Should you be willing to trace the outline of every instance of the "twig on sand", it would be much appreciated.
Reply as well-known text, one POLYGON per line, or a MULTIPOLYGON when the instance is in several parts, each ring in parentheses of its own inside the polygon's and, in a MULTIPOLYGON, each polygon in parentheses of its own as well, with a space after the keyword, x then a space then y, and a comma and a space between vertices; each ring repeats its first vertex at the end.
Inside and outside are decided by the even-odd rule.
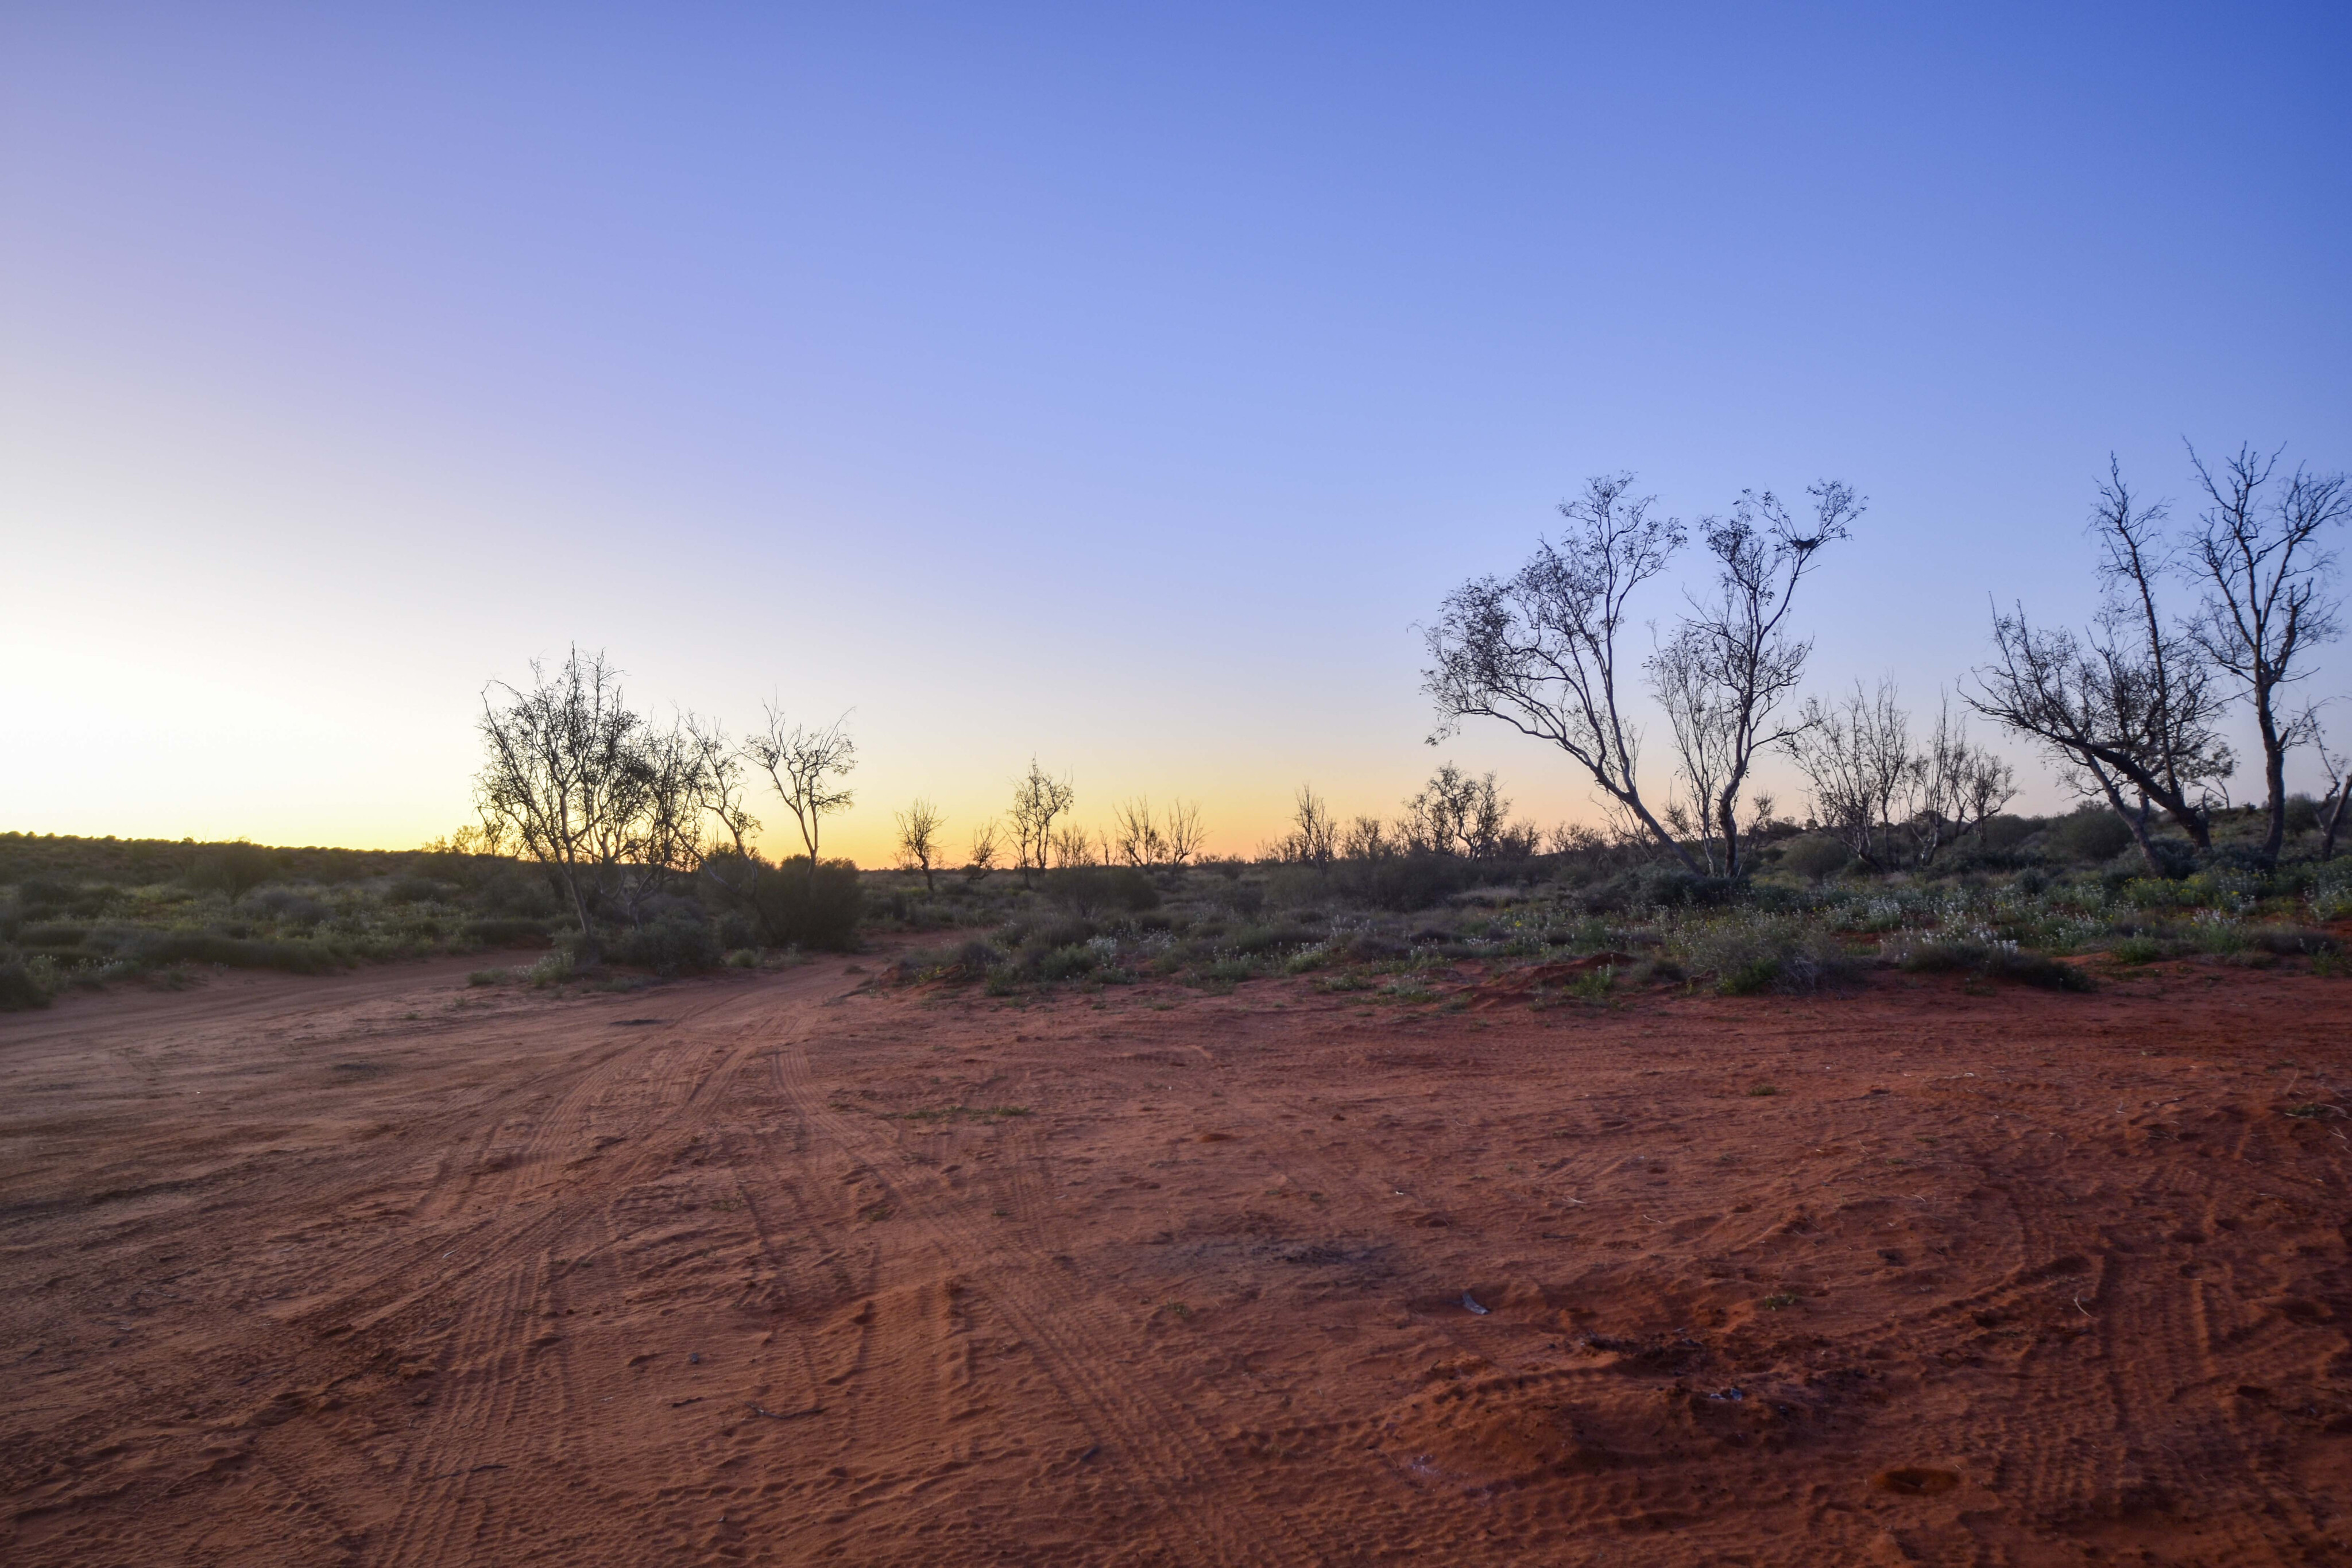
POLYGON ((751 1407, 755 1415, 772 1419, 788 1420, 822 1414, 825 1408, 820 1405, 795 1411, 780 1413, 769 1410, 755 1402, 751 1407))

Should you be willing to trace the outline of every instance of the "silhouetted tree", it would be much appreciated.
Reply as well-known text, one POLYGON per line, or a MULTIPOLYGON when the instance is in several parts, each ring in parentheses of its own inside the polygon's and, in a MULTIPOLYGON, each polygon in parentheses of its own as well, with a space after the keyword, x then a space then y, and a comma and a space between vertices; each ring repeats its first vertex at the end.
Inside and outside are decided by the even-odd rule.
POLYGON ((1686 538, 1679 521, 1651 515, 1655 497, 1634 497, 1631 474, 1593 477, 1581 497, 1559 507, 1566 525, 1558 541, 1539 538, 1535 554, 1508 579, 1489 576, 1468 580, 1445 598, 1437 622, 1424 632, 1431 662, 1423 682, 1441 717, 1431 744, 1456 732, 1465 716, 1488 716, 1557 747, 1577 762, 1599 789, 1690 870, 1698 864, 1643 801, 1637 777, 1639 734, 1627 722, 1620 702, 1618 643, 1630 597, 1643 582, 1662 572, 1686 538))
POLYGON ((2210 501, 2190 545, 2190 573, 2206 592, 2190 633, 2204 654, 2236 681, 2252 706, 2263 753, 2267 822, 2260 852, 2265 863, 2274 863, 2284 841, 2286 804, 2284 758, 2300 737, 2282 708, 2284 689, 2305 677, 2309 650, 2338 635, 2337 603, 2326 593, 2336 559, 2325 544, 2327 534, 2352 513, 2352 497, 2344 476, 2314 476, 2300 465, 2273 491, 2278 453, 2265 456, 2244 445, 2215 472, 2191 451, 2191 463, 2210 501))
POLYGON ((940 849, 939 839, 946 819, 930 801, 919 798, 903 812, 895 813, 901 865, 907 869, 919 869, 925 879, 927 892, 935 891, 934 870, 940 849))

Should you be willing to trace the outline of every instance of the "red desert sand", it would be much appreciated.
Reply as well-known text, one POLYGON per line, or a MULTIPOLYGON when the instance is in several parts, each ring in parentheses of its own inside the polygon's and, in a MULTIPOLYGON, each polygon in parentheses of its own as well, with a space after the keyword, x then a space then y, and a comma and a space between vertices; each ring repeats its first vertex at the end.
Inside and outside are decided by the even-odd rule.
POLYGON ((327 981, 222 974, 197 990, 81 998, 0 1021, 4 1558, 11 1564, 1029 1563, 2255 1563, 2352 1562, 2352 1302, 2346 1265, 2352 984, 2300 974, 2179 968, 2071 995, 1882 975, 1862 994, 1807 1000, 1655 995, 1545 1009, 1468 976, 1436 1006, 1379 1005, 1275 980, 1216 998, 1150 985, 1019 1001, 873 984, 873 957, 572 998, 466 984, 466 965, 403 966, 327 981))

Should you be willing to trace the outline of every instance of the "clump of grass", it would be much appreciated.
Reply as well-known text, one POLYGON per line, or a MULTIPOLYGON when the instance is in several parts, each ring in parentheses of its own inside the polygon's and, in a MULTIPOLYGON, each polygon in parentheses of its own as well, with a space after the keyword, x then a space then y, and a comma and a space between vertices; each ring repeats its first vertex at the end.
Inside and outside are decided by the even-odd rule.
POLYGON ((1882 945, 1882 959, 1906 971, 1918 973, 1963 973, 1980 979, 1999 978, 2050 989, 2085 991, 2094 988, 2089 976, 2044 954, 2024 951, 2014 942, 1965 935, 1921 935, 1896 938, 1882 945))
POLYGON ((1801 1299, 1795 1292, 1781 1290, 1761 1298, 1758 1304, 1764 1310, 1775 1312, 1781 1311, 1798 1304, 1801 1299))
POLYGON ((1759 1083, 1747 1091, 1750 1097, 1769 1097, 1777 1095, 1780 1092, 1776 1086, 1769 1083, 1759 1083))
POLYGON ((1754 913, 1674 925, 1667 940, 1672 955, 1693 974, 1713 977, 1719 995, 1740 996, 1767 993, 1802 994, 1853 983, 1862 966, 1833 934, 1797 915, 1754 913))

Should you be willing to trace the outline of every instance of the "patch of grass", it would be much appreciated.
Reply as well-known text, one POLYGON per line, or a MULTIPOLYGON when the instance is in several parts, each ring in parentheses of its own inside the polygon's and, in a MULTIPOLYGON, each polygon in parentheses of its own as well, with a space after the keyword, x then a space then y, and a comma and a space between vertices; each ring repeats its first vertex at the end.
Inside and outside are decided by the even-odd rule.
POLYGON ((1778 1312, 1797 1305, 1801 1299, 1792 1291, 1782 1291, 1771 1293, 1760 1299, 1758 1305, 1766 1311, 1778 1312))
POLYGON ((1747 1091, 1750 1097, 1769 1097, 1778 1095, 1780 1092, 1774 1085, 1768 1083, 1759 1083, 1747 1091))

